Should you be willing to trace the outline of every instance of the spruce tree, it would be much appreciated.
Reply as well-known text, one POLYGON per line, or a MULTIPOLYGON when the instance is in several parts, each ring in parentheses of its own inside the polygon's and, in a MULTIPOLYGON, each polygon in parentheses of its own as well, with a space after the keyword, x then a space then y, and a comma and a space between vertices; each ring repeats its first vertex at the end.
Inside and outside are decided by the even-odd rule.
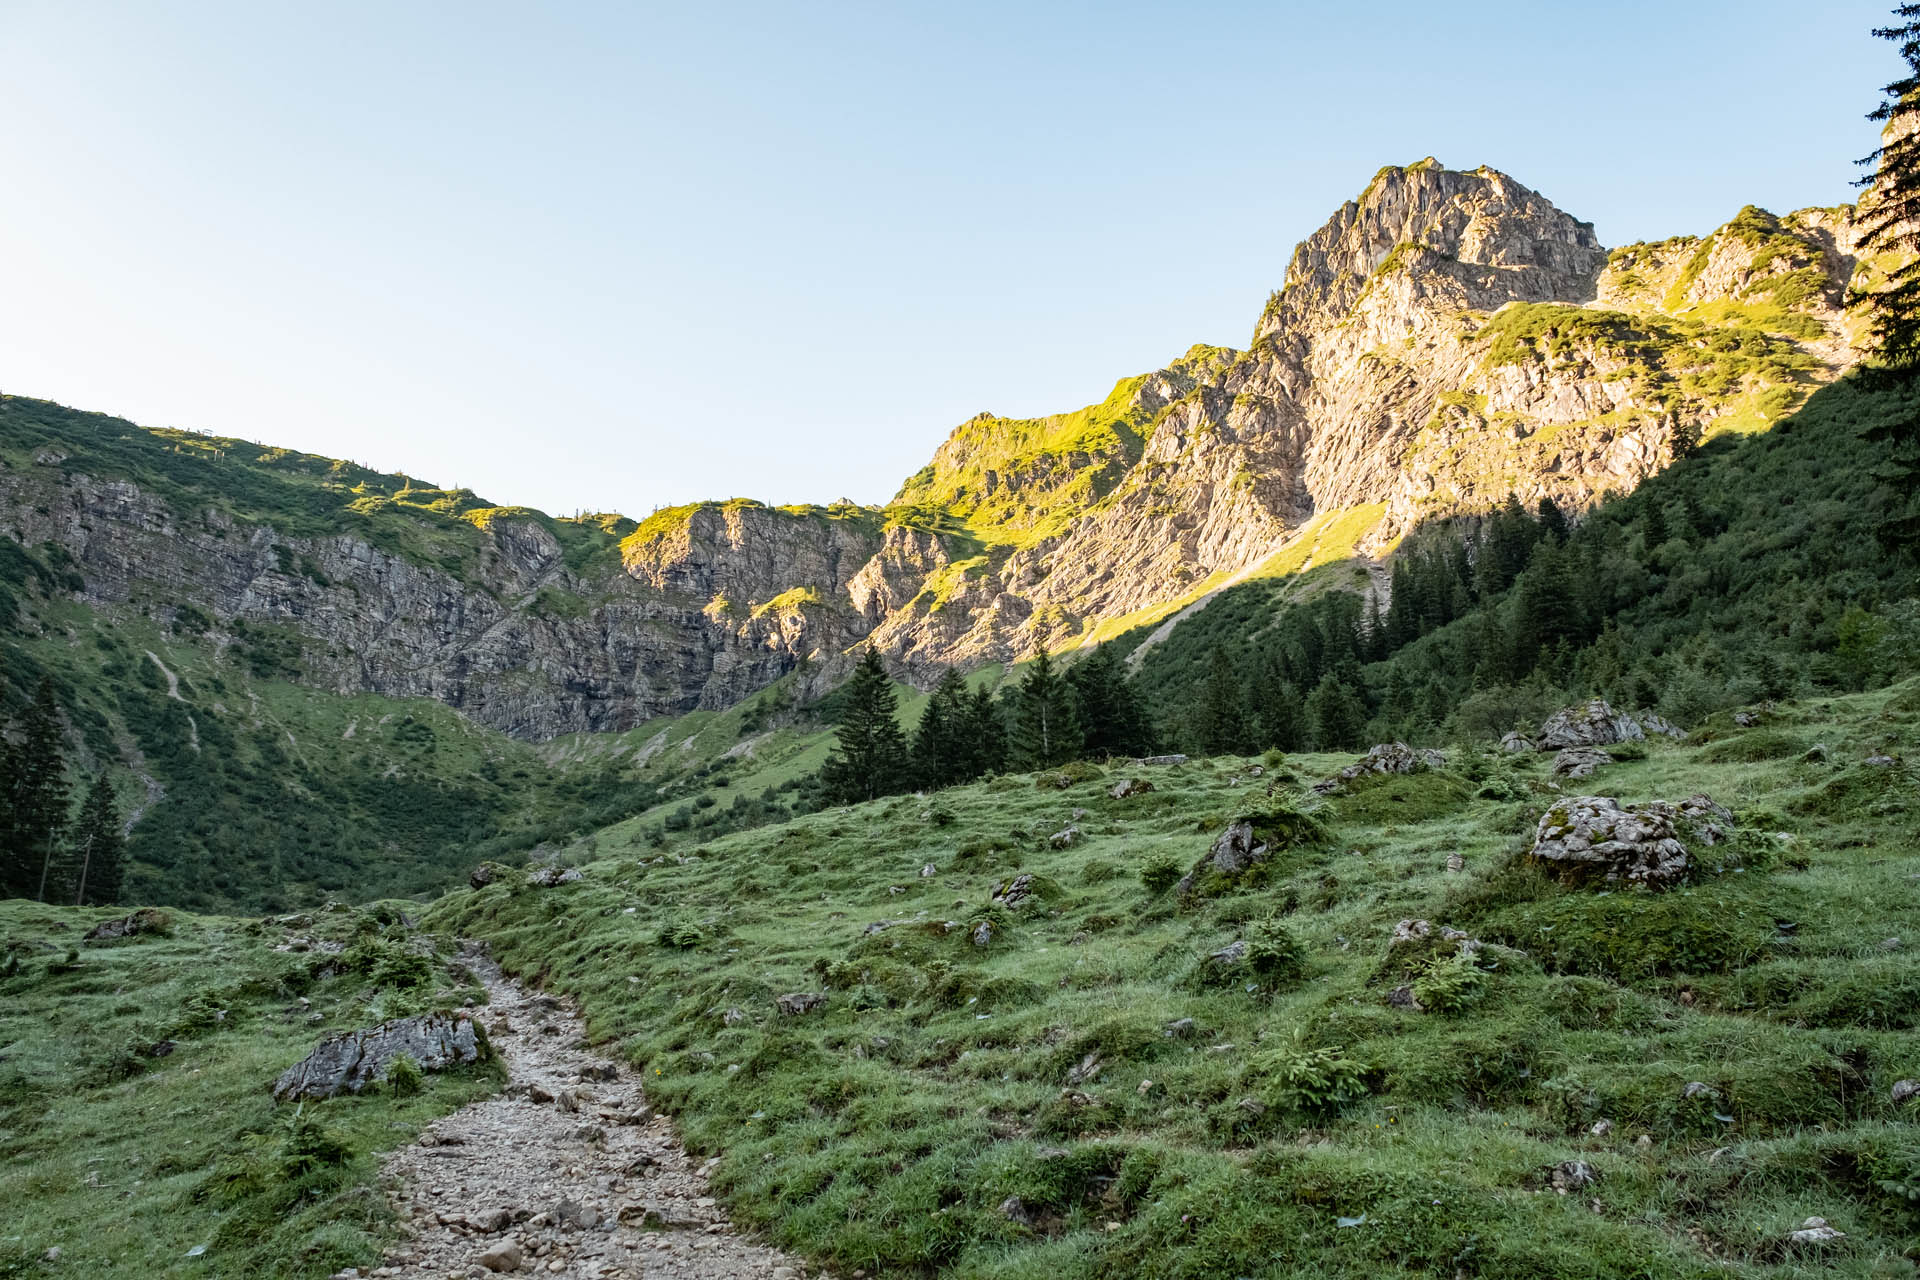
POLYGON ((1029 770, 1052 767, 1076 758, 1082 750, 1082 737, 1075 712, 1071 686, 1055 669, 1048 651, 1043 647, 1029 666, 1018 690, 1011 747, 1015 766, 1029 770))
POLYGON ((1084 753, 1094 757, 1145 755, 1152 750, 1153 737, 1147 712, 1132 683, 1121 659, 1107 646, 1101 646, 1071 669, 1067 677, 1074 691, 1077 716, 1082 733, 1084 753))
MULTIPOLYGON (((1898 254, 1908 260, 1890 273, 1882 287, 1857 294, 1849 301, 1868 315, 1877 361, 1865 374, 1867 385, 1912 390, 1920 383, 1920 4, 1901 4, 1892 11, 1898 25, 1875 29, 1874 34, 1895 44, 1907 64, 1906 74, 1884 87, 1885 98, 1867 118, 1883 123, 1882 144, 1859 162, 1875 170, 1859 184, 1871 189, 1859 204, 1865 227, 1857 251, 1863 261, 1873 254, 1898 254)), ((1865 433, 1893 445, 1892 455, 1881 474, 1893 490, 1893 506, 1875 530, 1885 547, 1912 555, 1920 548, 1920 414, 1908 409, 1865 433)))
POLYGON ((1301 750, 1306 740, 1305 712, 1301 697, 1296 686, 1286 678, 1281 664, 1276 661, 1268 665, 1260 707, 1260 736, 1264 744, 1285 751, 1301 750))
POLYGON ((1540 528, 1543 534, 1558 541, 1565 541, 1570 527, 1565 515, 1556 502, 1549 496, 1544 496, 1537 506, 1540 528))
POLYGON ((1354 691, 1335 674, 1328 672, 1321 680, 1307 700, 1306 711, 1314 747, 1319 750, 1349 750, 1358 748, 1365 728, 1367 710, 1354 691))
POLYGON ((1247 725, 1243 684, 1239 674, 1223 646, 1215 645, 1209 655, 1208 675, 1196 713, 1195 731, 1203 750, 1209 754, 1237 753, 1246 749, 1247 725))
POLYGON ((923 787, 939 788, 955 785, 976 776, 972 768, 969 715, 970 696, 964 679, 957 670, 950 669, 928 699, 914 736, 912 750, 915 773, 923 787))
POLYGON ((974 692, 965 709, 965 740, 968 777, 973 778, 1002 771, 1007 767, 1009 748, 1005 720, 992 695, 983 687, 974 692))
POLYGON ((868 649, 846 687, 845 704, 837 731, 838 754, 828 760, 821 772, 821 783, 831 803, 857 803, 906 790, 910 781, 910 758, 906 739, 896 719, 897 696, 876 651, 868 649))
POLYGON ((57 883, 56 871, 68 814, 68 796, 59 709, 51 681, 44 678, 18 724, 19 740, 9 753, 8 788, 8 826, 0 853, 1 888, 9 896, 30 896, 45 901, 48 887, 57 883))
POLYGON ((73 841, 74 885, 74 905, 103 905, 116 903, 120 898, 123 876, 124 839, 113 791, 106 774, 96 775, 88 791, 73 841))

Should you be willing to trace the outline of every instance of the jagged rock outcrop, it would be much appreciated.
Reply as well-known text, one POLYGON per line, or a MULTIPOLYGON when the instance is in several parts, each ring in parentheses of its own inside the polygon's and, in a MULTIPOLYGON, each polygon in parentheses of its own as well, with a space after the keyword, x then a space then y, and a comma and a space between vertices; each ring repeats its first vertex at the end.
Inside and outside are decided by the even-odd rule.
POLYGON ((1839 309, 1856 266, 1852 209, 1741 213, 1714 233, 1607 251, 1586 225, 1502 172, 1452 170, 1430 160, 1385 169, 1298 247, 1246 350, 1201 346, 1080 411, 1018 421, 982 414, 960 426, 885 510, 851 506, 778 508, 743 500, 667 509, 637 524, 608 517, 598 544, 570 523, 304 455, 176 433, 146 432, 165 466, 119 470, 89 443, 138 441, 139 427, 40 405, 19 415, 38 428, 65 414, 28 463, 0 464, 0 533, 68 557, 88 603, 145 608, 165 621, 205 614, 214 644, 244 650, 276 637, 287 673, 327 689, 437 698, 479 722, 525 738, 630 727, 660 715, 728 705, 807 664, 811 692, 838 676, 850 646, 869 641, 905 676, 930 685, 948 665, 1007 660, 1079 640, 1098 622, 1219 588, 1285 552, 1295 566, 1386 544, 1424 519, 1485 511, 1511 492, 1577 509, 1605 492, 1629 490, 1706 432, 1762 426, 1857 359, 1839 309), (245 467, 298 477, 297 499, 286 512, 173 483, 174 459, 208 456, 245 467), (337 519, 314 520, 310 497, 337 494, 337 519), (415 512, 418 531, 374 519, 415 512))
POLYGON ((341 1093, 358 1093, 386 1079, 395 1062, 405 1057, 421 1070, 440 1071, 485 1060, 491 1053, 485 1034, 469 1016, 457 1013, 432 1013, 389 1021, 372 1028, 327 1037, 304 1059, 286 1070, 272 1087, 276 1101, 331 1098, 341 1093))

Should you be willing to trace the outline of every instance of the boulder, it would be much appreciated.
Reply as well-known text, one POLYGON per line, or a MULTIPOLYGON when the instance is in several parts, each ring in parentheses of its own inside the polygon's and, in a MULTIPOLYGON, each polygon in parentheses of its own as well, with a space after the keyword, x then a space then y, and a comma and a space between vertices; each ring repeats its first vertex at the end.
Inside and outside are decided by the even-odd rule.
POLYGON ((576 868, 564 868, 557 866, 547 866, 531 872, 527 878, 527 884, 536 887, 553 887, 577 881, 582 878, 582 872, 576 868))
POLYGON ((1597 1173, 1591 1164, 1583 1160, 1574 1159, 1562 1162, 1555 1166, 1550 1175, 1551 1184, 1555 1190, 1563 1194, 1588 1187, 1597 1181, 1597 1173))
POLYGON ((991 902, 1007 907, 1016 907, 1033 895, 1033 876, 1029 873, 1022 873, 1015 876, 992 896, 991 902))
POLYGON ((1155 786, 1145 779, 1129 778, 1116 782, 1109 790, 1110 797, 1114 799, 1123 799, 1153 791, 1155 786))
POLYGON ((1552 773, 1557 776, 1575 779, 1589 777, 1596 769, 1612 764, 1612 758, 1604 751, 1591 747, 1571 747, 1559 751, 1552 762, 1552 773))
POLYGON ((524 1261, 524 1255, 519 1245, 512 1241, 504 1241, 492 1246, 477 1256, 476 1263, 487 1271, 502 1273, 518 1271, 524 1261))
POLYGON ((1074 825, 1070 825, 1049 837, 1049 846, 1054 849, 1064 849, 1069 848, 1078 843, 1082 838, 1081 829, 1074 825))
POLYGON ((1231 822, 1212 845, 1209 855, 1209 862, 1214 869, 1226 874, 1238 874, 1262 859, 1267 852, 1267 845, 1257 841, 1252 824, 1244 819, 1231 822))
POLYGON ((1801 1228, 1790 1233, 1787 1238, 1789 1244, 1799 1246, 1822 1245, 1839 1241, 1846 1238, 1844 1233, 1833 1227, 1823 1218, 1815 1216, 1804 1220, 1801 1228))
POLYGON ((1185 754, 1166 754, 1132 759, 1130 763, 1139 766, 1170 766, 1183 764, 1187 762, 1188 758, 1185 754))
POLYGON ((1691 866, 1688 851, 1678 838, 1677 822, 1687 821, 1703 844, 1712 844, 1725 837, 1721 824, 1731 822, 1731 814, 1702 795, 1676 805, 1658 802, 1624 807, 1610 797, 1573 796, 1548 810, 1539 821, 1531 857, 1556 869, 1564 879, 1622 881, 1664 889, 1682 880, 1691 866))
POLYGON ((1404 743, 1396 742, 1372 746, 1358 761, 1333 776, 1313 785, 1312 789, 1316 794, 1329 795, 1345 790, 1350 782, 1369 775, 1410 774, 1424 770, 1442 768, 1446 762, 1444 754, 1433 749, 1416 751, 1404 743))
POLYGON ((1909 1079, 1903 1079, 1893 1084, 1890 1095, 1892 1102, 1896 1105, 1903 1105, 1920 1096, 1920 1081, 1909 1079))
POLYGON ((1558 751, 1570 747, 1598 747, 1621 742, 1644 740, 1650 732, 1678 738, 1682 736, 1678 728, 1654 713, 1617 713, 1605 699, 1594 699, 1582 705, 1561 710, 1544 722, 1534 740, 1537 749, 1558 751))
POLYGON ((973 945, 984 948, 991 944, 994 934, 993 926, 990 921, 982 920, 977 923, 970 936, 973 945))
POLYGON ((171 928, 171 918, 167 912, 153 908, 141 908, 124 917, 101 922, 88 931, 83 937, 83 941, 107 941, 148 934, 166 934, 171 928))
POLYGON ((776 1005, 780 1014, 788 1016, 797 1016, 823 1010, 827 1003, 827 997, 820 993, 791 993, 777 997, 776 1005))
POLYGON ((482 863, 474 868, 470 873, 469 878, 470 887, 476 890, 482 889, 495 882, 499 868, 494 863, 482 863))
POLYGON ((1533 740, 1515 732, 1509 732, 1500 739, 1500 746, 1503 751, 1510 753, 1521 753, 1532 752, 1537 749, 1533 740))
POLYGON ((425 1071, 439 1071, 484 1060, 491 1054, 483 1029, 467 1014, 440 1012, 387 1021, 375 1027, 326 1037, 307 1057, 284 1072, 272 1088, 277 1101, 330 1098, 341 1093, 357 1094, 385 1078, 393 1063, 404 1055, 425 1071))

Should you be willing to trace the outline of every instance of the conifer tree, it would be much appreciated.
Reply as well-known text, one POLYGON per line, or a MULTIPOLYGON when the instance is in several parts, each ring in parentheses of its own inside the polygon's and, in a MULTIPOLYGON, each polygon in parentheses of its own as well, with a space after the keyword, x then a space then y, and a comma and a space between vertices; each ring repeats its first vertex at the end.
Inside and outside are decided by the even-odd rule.
POLYGON ((1082 738, 1075 712, 1071 685, 1055 669, 1048 651, 1043 647, 1029 666, 1015 701, 1015 719, 1011 748, 1015 765, 1028 770, 1052 767, 1073 759, 1081 753, 1082 738))
POLYGON ((915 772, 922 786, 938 788, 956 785, 978 776, 974 766, 975 751, 971 742, 973 727, 970 723, 971 696, 959 671, 950 669, 928 699, 913 739, 912 752, 915 772))
POLYGON ((965 709, 965 737, 969 778, 1002 771, 1007 767, 1009 748, 1005 721, 1000 709, 987 689, 983 687, 974 692, 965 709))
POLYGON ((1096 757, 1144 755, 1153 749, 1153 736, 1148 715, 1121 661, 1108 646, 1101 646, 1070 670, 1067 678, 1073 687, 1077 716, 1081 729, 1085 754, 1096 757))
POLYGON ((1307 700, 1306 710, 1313 746, 1320 750, 1358 749, 1366 721, 1365 707, 1353 690, 1334 673, 1328 672, 1321 680, 1307 700))
POLYGON ((856 803, 907 790, 910 780, 910 759, 907 741, 896 720, 897 696, 876 651, 869 648, 847 686, 846 699, 837 732, 838 753, 822 767, 821 784, 831 802, 856 803))
POLYGON ((1539 527, 1544 535, 1558 541, 1565 541, 1570 527, 1565 515, 1556 502, 1549 496, 1543 496, 1538 504, 1539 527))
POLYGON ((10 749, 6 779, 8 828, 0 837, 0 890, 9 896, 32 896, 44 901, 48 885, 56 883, 55 871, 68 814, 68 796, 59 709, 50 679, 43 679, 18 725, 20 741, 10 749))
POLYGON ((1196 715, 1194 728, 1204 751, 1210 754, 1241 752, 1247 748, 1247 723, 1243 686, 1238 673, 1223 646, 1215 645, 1210 652, 1208 674, 1196 715))
POLYGON ((1644 550, 1649 553, 1669 540, 1670 535, 1662 503, 1655 499, 1648 499, 1642 505, 1644 550))
POLYGON ((1261 742, 1286 752, 1302 749, 1306 739, 1305 713, 1299 690, 1286 676, 1283 662, 1271 659, 1266 669, 1259 709, 1259 729, 1261 742))
MULTIPOLYGON (((1864 374, 1867 385, 1911 389, 1920 383, 1920 4, 1900 4, 1892 11, 1897 25, 1875 29, 1873 34, 1894 43, 1907 65, 1905 74, 1884 87, 1884 99, 1868 118, 1883 123, 1882 144, 1859 162, 1874 169, 1860 184, 1871 189, 1859 204, 1866 225, 1857 250, 1864 261, 1871 254, 1899 254, 1909 259, 1891 272, 1882 287, 1857 294, 1850 301, 1870 317, 1870 339, 1878 359, 1864 374)), ((1893 491, 1893 507, 1875 530, 1885 547, 1912 555, 1920 548, 1920 414, 1910 409, 1867 431, 1867 437, 1889 441, 1894 451, 1882 473, 1893 491)))
POLYGON ((102 905, 116 903, 120 898, 123 876, 124 839, 112 788, 104 772, 95 777, 88 791, 73 841, 74 887, 73 902, 77 905, 102 905))

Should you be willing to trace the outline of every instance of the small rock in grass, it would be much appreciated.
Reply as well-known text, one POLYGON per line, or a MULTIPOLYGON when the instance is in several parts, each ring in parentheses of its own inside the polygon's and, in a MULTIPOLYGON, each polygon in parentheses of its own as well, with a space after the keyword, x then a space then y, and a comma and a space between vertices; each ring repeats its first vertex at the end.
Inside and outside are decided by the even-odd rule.
POLYGON ((1789 1234, 1788 1241, 1795 1245, 1825 1244, 1845 1239, 1845 1234, 1837 1229, 1830 1226, 1824 1218, 1815 1216, 1805 1219, 1800 1229, 1789 1234))
POLYGON ((1891 1091, 1891 1100, 1896 1105, 1903 1105, 1920 1096, 1920 1080, 1902 1079, 1893 1085, 1891 1091))
POLYGON ((1589 1186, 1597 1180, 1597 1173, 1592 1165, 1582 1160, 1570 1160, 1559 1163, 1552 1171, 1551 1182, 1554 1189, 1562 1194, 1589 1186))
POLYGON ((1602 1138, 1607 1137, 1612 1132, 1613 1126, 1612 1122, 1604 1118, 1595 1122, 1588 1131, 1592 1136, 1602 1138))
POLYGON ((776 1005, 781 1014, 789 1016, 803 1015, 824 1009, 827 1003, 827 997, 820 993, 791 993, 777 998, 776 1005))

